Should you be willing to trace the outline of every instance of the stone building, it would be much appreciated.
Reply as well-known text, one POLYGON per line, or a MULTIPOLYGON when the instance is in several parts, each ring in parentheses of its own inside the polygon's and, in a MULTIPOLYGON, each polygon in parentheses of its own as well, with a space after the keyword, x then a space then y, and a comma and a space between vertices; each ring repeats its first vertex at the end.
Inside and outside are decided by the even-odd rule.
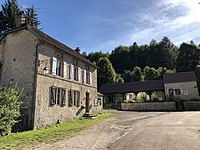
POLYGON ((114 95, 119 94, 123 95, 122 96, 121 100, 130 100, 130 93, 133 99, 132 93, 133 94, 138 97, 138 93, 143 92, 145 92, 149 97, 148 99, 152 102, 153 98, 155 92, 159 98, 155 98, 158 100, 171 100, 175 98, 179 98, 183 100, 187 100, 196 99, 199 97, 199 93, 197 84, 197 80, 195 75, 194 72, 190 71, 190 72, 167 73, 163 75, 163 79, 159 80, 151 80, 136 82, 131 82, 116 84, 108 85, 104 85, 100 88, 100 92, 111 97, 111 102, 113 103, 112 98, 113 100, 114 95), (163 97, 158 95, 158 93, 163 96, 163 97))
POLYGON ((32 27, 24 25, 26 26, 15 28, 17 29, 4 33, 0 40, 0 77, 1 85, 18 83, 18 87, 23 89, 23 101, 21 105, 21 110, 22 114, 20 123, 18 124, 21 130, 28 130, 37 128, 76 117, 79 117, 85 115, 96 114, 102 110, 102 96, 97 91, 97 67, 92 63, 81 55, 78 47, 75 51, 44 33, 32 27))

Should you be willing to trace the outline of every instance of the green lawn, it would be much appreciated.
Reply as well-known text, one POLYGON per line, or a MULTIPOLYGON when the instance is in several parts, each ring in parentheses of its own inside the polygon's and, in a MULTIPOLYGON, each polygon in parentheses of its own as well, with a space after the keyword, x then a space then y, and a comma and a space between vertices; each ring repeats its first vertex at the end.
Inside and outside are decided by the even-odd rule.
POLYGON ((108 118, 113 117, 113 115, 108 113, 101 113, 95 118, 86 118, 74 119, 58 125, 51 126, 49 127, 36 130, 19 133, 14 133, 8 136, 4 137, 0 137, 0 149, 30 149, 34 147, 36 145, 43 143, 51 143, 59 141, 71 136, 80 131, 90 127, 96 123, 104 119, 108 118))

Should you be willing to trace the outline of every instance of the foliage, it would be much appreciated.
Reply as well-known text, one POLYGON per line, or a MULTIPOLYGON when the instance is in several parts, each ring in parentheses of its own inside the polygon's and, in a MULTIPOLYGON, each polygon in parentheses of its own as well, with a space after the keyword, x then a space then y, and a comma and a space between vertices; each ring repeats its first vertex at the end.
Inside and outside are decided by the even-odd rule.
POLYGON ((177 58, 177 64, 176 69, 178 72, 185 71, 193 71, 195 70, 197 65, 199 64, 200 56, 200 50, 197 46, 193 44, 184 43, 182 44, 181 45, 179 49, 179 54, 177 58))
POLYGON ((15 20, 16 16, 19 12, 20 11, 18 6, 16 0, 7 0, 3 6, 2 4, 2 11, 0 13, 0 33, 4 33, 4 32, 15 28, 15 22, 16 22, 15 20))
POLYGON ((9 134, 13 125, 17 122, 17 119, 20 115, 19 109, 20 105, 20 100, 21 92, 15 87, 7 87, 5 86, 0 88, 0 136, 3 136, 9 134))
POLYGON ((115 84, 116 83, 124 83, 124 80, 120 74, 116 74, 115 84))
POLYGON ((143 71, 145 81, 146 80, 151 80, 158 79, 159 75, 159 73, 155 68, 151 67, 151 68, 148 66, 146 66, 143 71))
POLYGON ((143 102, 147 101, 147 95, 146 94, 143 94, 140 96, 141 97, 136 100, 139 102, 143 102))
POLYGON ((92 52, 87 55, 85 52, 84 55, 86 55, 86 59, 87 58, 92 62, 96 64, 99 64, 97 63, 101 60, 100 59, 105 57, 109 58, 109 53, 104 53, 100 51, 101 52, 93 52, 95 53, 92 52))
POLYGON ((141 81, 143 76, 142 73, 141 69, 139 69, 141 68, 136 66, 131 70, 125 70, 125 72, 123 74, 124 81, 127 82, 141 81))
POLYGON ((101 58, 97 64, 98 68, 99 66, 98 73, 98 87, 100 87, 105 84, 110 84, 115 83, 116 79, 116 73, 111 63, 107 57, 103 57, 105 58, 101 58))
MULTIPOLYGON (((3 34, 5 32, 13 29, 16 28, 16 16, 19 15, 19 14, 21 10, 20 10, 16 0, 6 0, 5 4, 2 5, 2 10, 0 12, 0 34, 3 34)), ((25 12, 27 24, 28 24, 37 28, 40 23, 39 18, 38 20, 36 10, 33 5, 32 7, 26 9, 26 12, 25 12)))
POLYGON ((197 65, 195 69, 195 71, 194 71, 198 81, 200 80, 200 65, 197 65))
POLYGON ((0 149, 30 149, 34 148, 31 146, 33 146, 45 143, 52 143, 63 140, 66 138, 71 136, 81 131, 90 127, 96 123, 101 121, 104 119, 108 118, 113 117, 113 115, 108 113, 101 113, 96 116, 96 118, 85 118, 75 119, 59 124, 48 127, 43 128, 41 129, 30 131, 19 133, 15 133, 5 137, 0 138, 0 149))
POLYGON ((125 46, 120 46, 116 48, 114 49, 116 50, 113 50, 110 56, 110 60, 113 65, 114 69, 115 67, 116 72, 120 74, 124 72, 124 70, 127 70, 131 68, 131 66, 129 62, 129 48, 125 46))
POLYGON ((26 23, 36 28, 38 28, 39 24, 40 26, 40 21, 39 21, 37 16, 36 9, 35 10, 34 6, 30 6, 32 7, 26 9, 25 14, 27 18, 26 21, 28 22, 26 23))

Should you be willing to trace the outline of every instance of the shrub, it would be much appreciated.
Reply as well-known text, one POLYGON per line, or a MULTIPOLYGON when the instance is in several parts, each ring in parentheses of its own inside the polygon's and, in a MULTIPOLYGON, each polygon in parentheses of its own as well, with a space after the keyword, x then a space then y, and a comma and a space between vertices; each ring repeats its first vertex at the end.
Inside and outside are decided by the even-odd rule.
POLYGON ((0 136, 8 135, 11 131, 12 126, 17 122, 17 119, 20 115, 19 106, 20 108, 20 101, 21 93, 16 87, 4 86, 5 87, 0 87, 0 136))
POLYGON ((140 96, 141 97, 136 100, 139 102, 143 102, 147 101, 147 95, 146 94, 143 94, 140 96))

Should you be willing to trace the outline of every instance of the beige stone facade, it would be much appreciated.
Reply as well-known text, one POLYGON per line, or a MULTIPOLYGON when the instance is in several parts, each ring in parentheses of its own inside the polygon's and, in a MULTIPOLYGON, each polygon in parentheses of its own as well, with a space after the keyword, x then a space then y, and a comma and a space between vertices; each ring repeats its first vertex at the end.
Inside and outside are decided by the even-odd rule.
POLYGON ((28 129, 40 128, 40 127, 73 118, 82 116, 86 113, 89 114, 96 114, 102 110, 102 99, 99 99, 97 95, 97 67, 91 63, 76 52, 67 47, 59 47, 54 39, 49 42, 42 38, 38 30, 39 34, 35 32, 28 26, 6 34, 1 38, 0 42, 1 84, 18 83, 19 87, 24 89, 23 92, 22 115, 21 128, 28 129), (55 46, 51 41, 55 42, 55 46))
POLYGON ((197 83, 196 81, 189 81, 191 82, 186 82, 170 83, 165 83, 164 85, 165 91, 165 95, 166 93, 167 97, 170 97, 170 89, 171 91, 171 95, 173 94, 174 97, 180 97, 181 99, 188 100, 199 97, 199 95, 197 83))

